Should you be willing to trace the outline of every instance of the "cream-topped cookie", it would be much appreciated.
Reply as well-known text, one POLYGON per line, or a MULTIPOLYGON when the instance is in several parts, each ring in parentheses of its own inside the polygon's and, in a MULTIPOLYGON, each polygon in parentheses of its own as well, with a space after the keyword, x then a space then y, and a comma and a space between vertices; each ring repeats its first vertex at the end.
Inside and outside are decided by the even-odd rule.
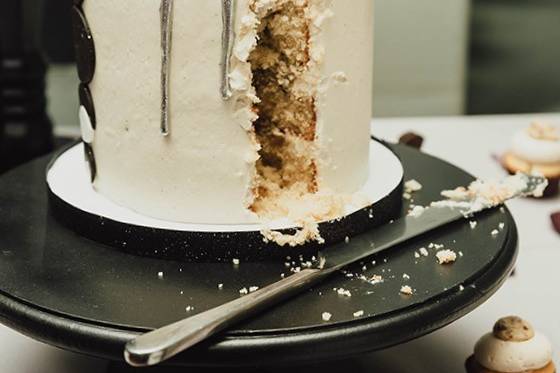
POLYGON ((510 150, 512 154, 530 163, 546 163, 544 164, 560 163, 560 131, 553 126, 538 123, 534 123, 528 128, 517 132, 514 136, 510 150))
POLYGON ((511 373, 550 371, 554 372, 554 365, 552 361, 552 349, 550 341, 542 334, 534 330, 528 322, 516 316, 511 316, 499 319, 494 326, 493 331, 484 335, 477 343, 474 350, 474 355, 466 362, 470 373, 490 372, 511 373))
POLYGON ((509 149, 503 156, 501 160, 504 168, 509 172, 513 174, 518 172, 529 173, 539 173, 549 179, 549 186, 545 192, 545 196, 553 196, 558 194, 560 177, 560 128, 551 125, 538 122, 533 122, 531 126, 516 133, 513 138, 509 149))
POLYGON ((481 338, 476 345, 474 356, 478 363, 487 368, 494 371, 508 373, 513 373, 539 369, 547 365, 552 360, 552 353, 551 344, 545 336, 537 332, 534 337, 529 340, 523 342, 505 341, 498 338, 492 333, 488 333, 481 338))

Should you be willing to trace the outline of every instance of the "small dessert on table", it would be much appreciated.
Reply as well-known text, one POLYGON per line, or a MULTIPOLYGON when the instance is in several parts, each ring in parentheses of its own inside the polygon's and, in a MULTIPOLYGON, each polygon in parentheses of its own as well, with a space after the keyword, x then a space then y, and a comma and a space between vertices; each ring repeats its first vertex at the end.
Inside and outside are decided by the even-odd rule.
POLYGON ((498 320, 494 326, 493 331, 483 336, 476 344, 474 354, 466 360, 466 373, 555 373, 556 369, 552 359, 552 349, 549 340, 542 334, 534 330, 528 322, 516 316, 509 316, 498 320))
POLYGON ((529 128, 520 131, 515 134, 509 150, 504 155, 502 159, 502 163, 505 169, 514 174, 521 171, 527 173, 538 172, 549 179, 549 186, 545 192, 545 196, 557 195, 560 178, 560 130, 552 125, 535 122, 529 128))

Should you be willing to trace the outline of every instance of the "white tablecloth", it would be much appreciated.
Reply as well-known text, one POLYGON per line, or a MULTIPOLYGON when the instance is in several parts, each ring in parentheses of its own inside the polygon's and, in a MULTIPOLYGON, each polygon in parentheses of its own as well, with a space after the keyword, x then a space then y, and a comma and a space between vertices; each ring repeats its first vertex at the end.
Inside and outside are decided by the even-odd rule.
MULTIPOLYGON (((490 330, 494 321, 503 315, 516 314, 524 317, 549 336, 556 350, 555 359, 557 363, 560 350, 560 295, 556 285, 558 281, 556 276, 560 262, 560 236, 552 230, 549 216, 551 212, 560 210, 560 198, 549 200, 517 200, 509 204, 518 224, 520 236, 520 252, 516 274, 486 303, 467 316, 440 331, 406 344, 345 362, 322 365, 312 370, 335 371, 350 370, 356 372, 410 373, 427 372, 462 372, 464 360, 472 351, 473 346, 479 336, 490 330)), ((500 178, 504 173, 492 158, 490 154, 503 150, 514 131, 527 125, 534 119, 541 118, 560 124, 560 115, 518 115, 512 116, 459 117, 441 118, 375 119, 372 129, 376 136, 395 141, 404 131, 413 130, 425 136, 424 151, 447 160, 482 178, 500 178)), ((107 362, 59 350, 34 341, 0 325, 1 373, 74 373, 105 372, 107 362)))

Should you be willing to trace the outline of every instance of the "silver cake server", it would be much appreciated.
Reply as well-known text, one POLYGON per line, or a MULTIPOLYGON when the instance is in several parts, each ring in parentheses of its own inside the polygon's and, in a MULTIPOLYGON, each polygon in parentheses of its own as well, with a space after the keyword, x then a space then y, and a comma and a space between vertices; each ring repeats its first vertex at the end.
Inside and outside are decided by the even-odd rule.
MULTIPOLYGON (((352 238, 353 245, 343 243, 328 247, 321 252, 315 268, 308 268, 261 289, 225 304, 137 337, 126 344, 124 354, 126 361, 133 366, 151 366, 166 360, 219 332, 224 330, 239 322, 316 284, 330 275, 351 264, 396 246, 413 238, 450 223, 490 208, 497 207, 496 203, 481 204, 477 203, 470 204, 463 201, 446 204, 441 203, 434 207, 427 208, 420 214, 406 216, 394 224, 387 224, 372 230, 365 234, 352 238), (475 210, 467 206, 476 206, 475 210)), ((546 185, 546 178, 519 174, 512 177, 521 182, 521 187, 507 195, 504 199, 509 199, 521 196, 538 195, 546 185)))

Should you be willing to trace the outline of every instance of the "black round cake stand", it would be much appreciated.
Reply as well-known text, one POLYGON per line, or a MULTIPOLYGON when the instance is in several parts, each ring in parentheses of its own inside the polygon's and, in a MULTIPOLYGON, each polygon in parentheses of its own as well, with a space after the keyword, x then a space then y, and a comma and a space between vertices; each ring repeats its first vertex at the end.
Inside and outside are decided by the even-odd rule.
MULTIPOLYGON (((240 289, 252 286, 265 286, 290 273, 284 262, 243 262, 236 266, 230 263, 185 263, 131 255, 84 238, 61 225, 50 215, 45 180, 45 169, 49 158, 42 158, 0 177, 0 316, 3 323, 38 340, 69 350, 114 360, 121 360, 125 342, 140 333, 198 313, 238 297, 240 289)), ((507 209, 499 208, 476 217, 477 226, 473 229, 468 221, 460 221, 427 234, 354 266, 294 298, 267 311, 227 332, 200 344, 169 362, 173 365, 210 366, 247 366, 312 362, 342 358, 388 347, 422 336, 446 325, 463 316, 488 299, 510 275, 516 257, 518 240, 515 223, 507 209), (434 260, 440 244, 459 253, 457 261, 449 265, 440 265, 434 260), (409 285, 415 290, 412 296, 400 295, 402 285, 409 285), (384 281, 376 284, 363 280, 375 275, 383 276, 384 281), (339 287, 350 291, 351 297, 337 294, 339 287), (333 314, 329 322, 322 320, 323 312, 333 314), (418 254, 421 247, 428 249, 428 257, 418 254)), ((441 190, 467 184, 473 180, 472 176, 452 165, 407 147, 396 145, 392 149, 400 156, 405 168, 405 179, 415 179, 423 184, 423 189, 413 195, 413 204, 424 205, 439 199, 441 190)), ((410 201, 406 201, 402 214, 409 208, 410 201)))

